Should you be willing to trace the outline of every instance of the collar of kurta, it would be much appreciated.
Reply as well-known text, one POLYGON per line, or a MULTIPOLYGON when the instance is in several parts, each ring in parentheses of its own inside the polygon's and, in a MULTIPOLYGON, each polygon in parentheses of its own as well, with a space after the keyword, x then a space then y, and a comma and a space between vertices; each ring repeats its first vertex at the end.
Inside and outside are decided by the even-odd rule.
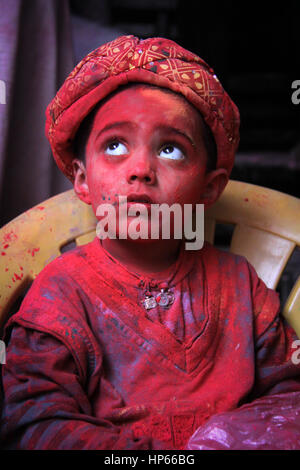
POLYGON ((193 250, 185 250, 184 243, 181 243, 176 261, 168 268, 164 271, 160 272, 159 278, 156 278, 155 273, 149 274, 142 274, 133 272, 127 269, 125 265, 124 265, 111 255, 103 246, 99 238, 96 236, 91 245, 93 252, 93 257, 89 261, 93 266, 95 270, 100 272, 102 276, 107 277, 114 280, 114 283, 119 283, 120 286, 123 285, 137 289, 143 290, 147 285, 153 289, 160 290, 165 283, 170 287, 174 287, 186 277, 192 270, 195 264, 195 256, 193 250))

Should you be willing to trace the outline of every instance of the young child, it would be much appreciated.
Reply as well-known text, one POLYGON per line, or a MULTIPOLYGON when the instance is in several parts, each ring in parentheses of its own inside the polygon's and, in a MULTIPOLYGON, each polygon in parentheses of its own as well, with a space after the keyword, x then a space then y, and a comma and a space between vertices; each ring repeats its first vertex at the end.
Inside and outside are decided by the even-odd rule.
MULTIPOLYGON (((68 252, 46 266, 34 282, 18 313, 12 316, 6 328, 7 355, 3 373, 4 398, 1 432, 3 447, 11 449, 193 449, 193 434, 198 428, 197 448, 248 448, 251 439, 254 448, 300 448, 300 431, 295 419, 299 412, 300 392, 299 367, 291 362, 292 343, 297 337, 278 314, 278 295, 266 287, 243 257, 221 251, 207 243, 198 251, 186 250, 183 241, 174 237, 153 239, 121 238, 118 223, 115 238, 95 239, 91 243, 68 252), (250 436, 246 445, 237 425, 233 435, 226 429, 226 423, 240 421, 250 436), (281 420, 270 419, 273 408, 281 420), (215 421, 220 416, 224 429, 215 421)), ((134 205, 151 210, 151 204, 211 205, 218 199, 228 181, 239 139, 239 116, 237 108, 223 89, 217 77, 203 60, 170 40, 159 38, 141 40, 132 36, 124 36, 102 46, 83 59, 66 80, 47 110, 47 133, 57 165, 74 184, 74 190, 80 199, 93 207, 95 214, 102 205, 109 203, 120 213, 120 196, 127 197, 127 210, 134 205)))

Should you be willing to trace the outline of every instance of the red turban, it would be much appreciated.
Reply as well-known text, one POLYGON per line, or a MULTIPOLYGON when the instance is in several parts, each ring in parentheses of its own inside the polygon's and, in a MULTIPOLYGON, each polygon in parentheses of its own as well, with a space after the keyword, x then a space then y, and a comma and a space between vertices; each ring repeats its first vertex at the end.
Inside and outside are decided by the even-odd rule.
POLYGON ((90 53, 79 63, 67 78, 55 97, 49 105, 46 112, 46 134, 49 140, 54 157, 59 167, 68 178, 73 182, 73 174, 71 162, 74 157, 73 150, 73 140, 82 121, 91 111, 96 104, 120 86, 132 82, 148 83, 180 93, 199 110, 214 136, 217 148, 217 168, 225 168, 229 174, 233 166, 235 153, 239 142, 239 113, 236 106, 225 91, 213 71, 201 58, 178 45, 174 41, 163 38, 151 38, 142 40, 131 35, 120 37, 113 41, 103 45, 90 53))

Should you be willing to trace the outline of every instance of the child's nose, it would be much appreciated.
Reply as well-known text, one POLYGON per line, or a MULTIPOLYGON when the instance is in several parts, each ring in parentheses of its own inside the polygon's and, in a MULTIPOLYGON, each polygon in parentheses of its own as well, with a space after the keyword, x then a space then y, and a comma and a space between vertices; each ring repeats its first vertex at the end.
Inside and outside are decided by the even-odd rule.
POLYGON ((131 182, 138 181, 143 182, 147 184, 154 184, 156 180, 156 174, 151 164, 151 158, 147 155, 143 154, 139 154, 131 158, 130 165, 128 169, 127 179, 128 183, 133 183, 131 182))

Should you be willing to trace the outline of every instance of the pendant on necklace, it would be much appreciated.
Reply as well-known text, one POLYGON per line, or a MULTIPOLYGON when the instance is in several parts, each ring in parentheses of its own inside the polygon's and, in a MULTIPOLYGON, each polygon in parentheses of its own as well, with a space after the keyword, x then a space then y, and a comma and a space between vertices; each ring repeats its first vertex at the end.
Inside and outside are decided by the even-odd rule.
POLYGON ((157 303, 162 307, 166 307, 168 306, 170 301, 168 293, 163 290, 165 289, 161 289, 161 293, 157 295, 156 300, 157 303))
POLYGON ((145 308, 146 309, 148 310, 153 308, 157 306, 157 303, 155 298, 151 295, 146 295, 145 299, 142 302, 145 308))
POLYGON ((154 308, 158 305, 164 308, 167 308, 174 303, 174 294, 167 289, 161 289, 161 292, 155 297, 152 296, 150 292, 146 293, 146 297, 145 298, 142 302, 144 306, 144 308, 148 310, 154 308))
POLYGON ((161 293, 157 295, 156 300, 158 304, 162 307, 167 308, 174 303, 174 294, 170 291, 167 289, 161 289, 161 293))

